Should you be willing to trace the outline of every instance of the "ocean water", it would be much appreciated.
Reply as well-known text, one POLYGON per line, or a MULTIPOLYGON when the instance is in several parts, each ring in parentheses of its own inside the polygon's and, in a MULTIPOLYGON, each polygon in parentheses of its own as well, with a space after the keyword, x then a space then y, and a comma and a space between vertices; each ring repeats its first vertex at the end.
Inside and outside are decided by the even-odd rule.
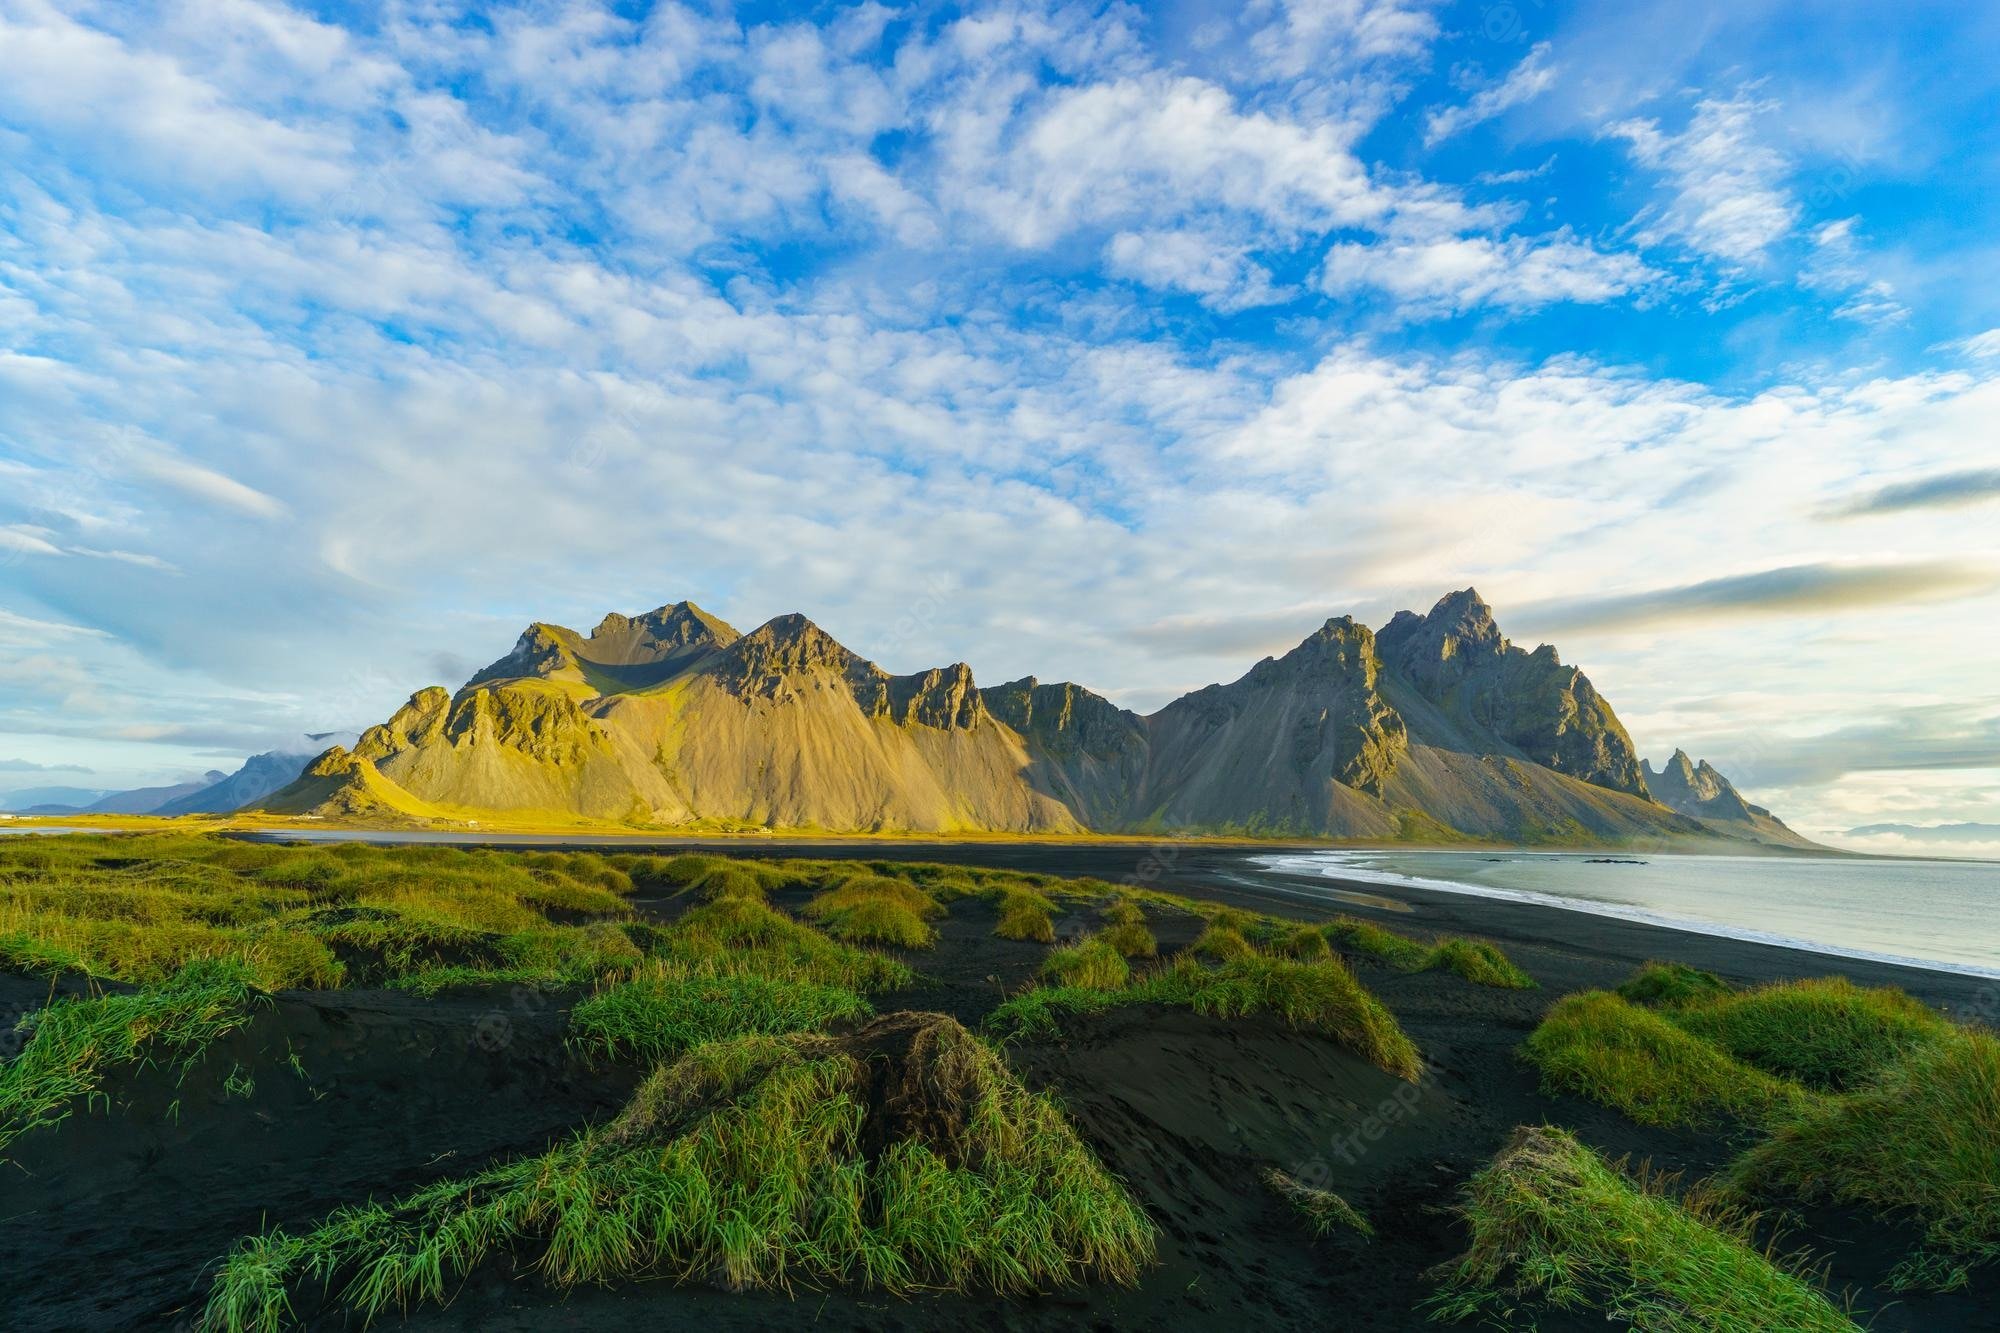
POLYGON ((1595 853, 1331 851, 1258 856, 1265 868, 1382 885, 1400 884, 1526 902, 1831 953, 2000 977, 2000 863, 1789 856, 1753 857, 1595 853))

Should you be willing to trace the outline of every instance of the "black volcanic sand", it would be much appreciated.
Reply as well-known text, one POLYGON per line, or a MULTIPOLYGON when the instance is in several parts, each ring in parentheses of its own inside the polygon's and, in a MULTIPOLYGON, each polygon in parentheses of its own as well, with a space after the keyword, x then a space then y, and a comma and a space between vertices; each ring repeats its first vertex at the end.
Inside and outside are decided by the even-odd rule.
MULTIPOLYGON (((1241 850, 1107 846, 785 843, 703 845, 741 855, 949 861, 1126 881, 1312 921, 1343 911, 1422 936, 1459 932, 1494 939, 1542 985, 1531 993, 1480 988, 1448 974, 1399 975, 1361 959, 1357 969, 1419 1044, 1430 1068, 1420 1085, 1403 1084, 1333 1045, 1265 1021, 1213 1021, 1180 1011, 1135 1007, 1075 1023, 1061 1042, 1012 1046, 1008 1059, 1030 1086, 1057 1090, 1084 1137, 1128 1183, 1160 1228, 1160 1262, 1135 1289, 1089 1288, 1025 1300, 813 1291, 738 1294, 655 1281, 559 1292, 504 1263, 475 1272, 448 1307, 420 1306, 382 1326, 476 1330, 632 1330, 698 1322, 713 1329, 1426 1328, 1427 1271, 1457 1255, 1466 1239, 1451 1210, 1464 1183, 1522 1123, 1561 1123, 1597 1148, 1698 1177, 1724 1164, 1745 1138, 1646 1130, 1586 1101, 1545 1097, 1515 1051, 1549 1005, 1568 991, 1614 985, 1648 957, 1683 960, 1742 982, 1842 973, 1865 985, 1896 985, 1951 1012, 1993 1012, 1993 982, 1739 942, 1523 904, 1261 872, 1241 850), (1267 1164, 1343 1194, 1375 1223, 1376 1239, 1313 1241, 1256 1177, 1267 1164)), ((216 1257, 267 1222, 302 1228, 343 1204, 384 1198, 510 1155, 529 1153, 616 1110, 637 1079, 631 1071, 592 1069, 568 1057, 561 1038, 571 997, 502 992, 431 1000, 361 990, 284 995, 185 1076, 157 1068, 113 1083, 115 1104, 18 1139, 0 1173, 1 1329, 191 1328, 216 1257), (249 1098, 225 1096, 221 1082, 240 1065, 257 1081, 249 1098)), ((1986 1269, 1970 1291, 1899 1299, 1877 1286, 1916 1238, 1913 1228, 1822 1209, 1795 1220, 1786 1242, 1831 1260, 1831 1286, 1852 1295, 1860 1322, 1877 1330, 2000 1329, 2000 1276, 1986 1269)), ((909 956, 925 978, 877 1007, 942 1010, 971 1026, 1031 977, 1045 947, 992 938, 993 909, 971 900, 954 905, 936 949, 909 956)), ((0 1014, 43 1003, 48 983, 0 975, 0 1014)), ((1148 909, 1164 954, 1193 940, 1197 918, 1148 909)), ((315 1329, 360 1326, 304 1291, 297 1312, 315 1329)), ((1603 1329, 1602 1315, 1545 1317, 1542 1329, 1603 1329)), ((672 917, 685 901, 638 898, 642 912, 672 917)))

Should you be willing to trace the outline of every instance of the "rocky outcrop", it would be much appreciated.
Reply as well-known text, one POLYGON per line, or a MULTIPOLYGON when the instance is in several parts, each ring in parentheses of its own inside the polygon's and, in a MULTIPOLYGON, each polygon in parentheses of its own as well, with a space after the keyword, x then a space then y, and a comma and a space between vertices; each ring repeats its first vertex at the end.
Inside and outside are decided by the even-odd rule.
POLYGON ((1384 663, 1448 717, 1491 735, 1523 759, 1598 786, 1644 798, 1649 795, 1633 743, 1609 705, 1580 670, 1564 665, 1553 646, 1544 645, 1529 653, 1511 644, 1501 633, 1486 602, 1472 588, 1444 596, 1425 617, 1402 611, 1384 628, 1379 640, 1384 663))
POLYGON ((1233 684, 1209 686, 1172 703, 1149 720, 1152 751, 1145 798, 1147 822, 1166 827, 1219 827, 1304 834, 1344 831, 1355 816, 1355 797, 1379 797, 1409 744, 1405 722, 1376 690, 1380 665, 1372 632, 1349 617, 1331 619, 1283 658, 1266 658, 1233 684))
POLYGON ((1730 781, 1705 760, 1696 765, 1684 750, 1677 749, 1662 771, 1655 772, 1648 763, 1643 766, 1647 784, 1655 799, 1681 813, 1697 818, 1750 822, 1758 810, 1741 797, 1730 781))

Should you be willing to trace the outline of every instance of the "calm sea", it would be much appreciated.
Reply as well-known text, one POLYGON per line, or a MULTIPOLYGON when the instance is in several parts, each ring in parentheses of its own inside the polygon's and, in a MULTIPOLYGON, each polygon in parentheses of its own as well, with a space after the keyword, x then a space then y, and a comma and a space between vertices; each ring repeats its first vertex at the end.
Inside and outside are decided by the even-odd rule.
POLYGON ((1605 863, 1606 853, 1328 851, 1259 857, 1267 868, 1379 884, 1402 884, 1521 901, 1832 953, 2000 976, 2000 863, 1803 857, 1734 857, 1645 854, 1628 863, 1605 863))

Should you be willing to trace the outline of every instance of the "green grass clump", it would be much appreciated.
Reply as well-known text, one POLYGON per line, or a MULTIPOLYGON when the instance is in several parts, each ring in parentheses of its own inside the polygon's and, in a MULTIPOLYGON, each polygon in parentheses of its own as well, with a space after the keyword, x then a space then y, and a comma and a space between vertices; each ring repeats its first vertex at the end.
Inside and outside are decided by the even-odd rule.
POLYGON ((1231 962, 1255 956, 1256 951, 1240 929, 1232 925, 1211 922, 1189 947, 1188 952, 1195 956, 1221 962, 1231 962))
POLYGON ((1310 926, 1297 925, 1275 931, 1265 946, 1266 950, 1276 955, 1302 961, 1319 961, 1333 957, 1333 951, 1323 931, 1310 926))
POLYGON ((762 902, 766 897, 765 884, 759 876, 739 865, 726 864, 707 871, 687 886, 689 890, 708 900, 723 898, 740 898, 762 902))
POLYGON ((1414 1082, 1423 1069, 1420 1054, 1391 1014, 1340 961, 1302 962, 1255 955, 1210 968, 1184 955, 1166 969, 1131 981, 1119 989, 1093 988, 1072 984, 1029 989, 996 1008, 986 1023, 1003 1040, 1046 1039, 1059 1035, 1065 1019, 1125 1005, 1150 1003, 1183 1008, 1224 1019, 1259 1013, 1274 1015, 1292 1029, 1326 1035, 1390 1073, 1414 1082))
POLYGON ((1007 890, 1000 900, 999 917, 993 933, 1001 938, 1046 943, 1054 942, 1053 906, 1045 897, 1031 890, 1007 890))
POLYGON ((1892 1279, 1897 1287, 1950 1289, 1965 1286, 1975 1265, 2000 1261, 2000 1041, 1980 1030, 1960 1029, 1949 1036, 1919 1044, 1855 1091, 1806 1101, 1778 1121, 1769 1139, 1738 1158, 1724 1179, 1738 1193, 1782 1192, 1866 1208, 1884 1216, 1913 1216, 1925 1229, 1921 1248, 1897 1269, 1892 1279))
POLYGON ((570 1040, 580 1049, 596 1057, 655 1061, 676 1057, 701 1043, 753 1033, 771 1035, 826 1028, 836 1023, 857 1021, 873 1013, 869 1005, 851 990, 799 981, 779 981, 753 975, 702 975, 671 963, 654 963, 640 975, 602 991, 573 1008, 570 1018, 570 1040))
POLYGON ((1429 961, 1431 951, 1420 943, 1361 919, 1341 916, 1326 924, 1323 930, 1332 944, 1346 951, 1365 955, 1403 971, 1415 972, 1423 970, 1429 961))
POLYGON ((1157 955, 1158 945, 1153 933, 1142 923, 1127 922, 1108 926, 1095 937, 1125 958, 1152 958, 1157 955))
POLYGON ((1470 1183, 1464 1217, 1472 1232, 1471 1248, 1449 1270, 1442 1290, 1430 1303, 1433 1316, 1445 1319, 1481 1318, 1503 1327, 1531 1326, 1537 1310, 1601 1312, 1607 1320, 1655 1333, 1711 1333, 1716 1330, 1785 1330, 1789 1333, 1855 1333, 1857 1326, 1796 1267, 1776 1261, 1756 1246, 1749 1219, 1696 1199, 1677 1203, 1657 1181, 1634 1181, 1559 1128, 1521 1129, 1511 1144, 1470 1183))
POLYGON ((1107 925, 1115 926, 1128 925, 1146 925, 1146 920, 1143 909, 1138 903, 1128 898, 1119 898, 1107 905, 1102 912, 1102 916, 1107 925))
POLYGON ((1659 1126, 1696 1126, 1727 1117, 1756 1124, 1798 1104, 1805 1095, 1799 1087, 1736 1060, 1679 1027, 1661 1014, 1632 1004, 1609 992, 1587 992, 1568 996, 1554 1005, 1523 1047, 1524 1053, 1540 1070, 1545 1091, 1575 1093, 1616 1108, 1640 1123, 1659 1126))
POLYGON ((1477 984, 1506 989, 1534 989, 1537 985, 1534 979, 1510 961, 1498 947, 1486 941, 1449 937, 1438 941, 1426 962, 1425 970, 1445 969, 1477 984))
POLYGON ((162 1059, 190 1066, 211 1043, 249 1022, 254 991, 252 973, 233 961, 207 960, 188 964, 167 980, 132 992, 56 1001, 21 1020, 27 1041, 17 1056, 0 1067, 0 1150, 28 1130, 58 1123, 72 1112, 77 1101, 95 1096, 111 1066, 162 1059))
POLYGON ((1675 1024, 1744 1063, 1815 1089, 1837 1091, 1855 1087, 1920 1046, 1947 1038, 1956 1030, 1950 1021, 1897 989, 1862 989, 1841 977, 1779 983, 1687 1002, 1662 1012, 1675 1024))
POLYGON ((1402 972, 1449 971, 1477 984, 1508 989, 1534 989, 1537 983, 1490 942, 1447 936, 1430 946, 1366 921, 1342 915, 1322 927, 1326 939, 1347 952, 1368 956, 1402 972))
POLYGON ((1353 1231, 1365 1238, 1372 1238, 1374 1231, 1372 1224, 1339 1195, 1329 1191, 1308 1186, 1277 1168, 1268 1168, 1260 1174, 1263 1182, 1301 1217, 1316 1238, 1324 1239, 1340 1230, 1353 1231))
POLYGON ((557 1287, 654 1274, 739 1288, 843 1283, 898 1292, 918 1290, 1029 1292, 1094 1280, 1131 1283, 1155 1253, 1153 1226, 1078 1139, 1053 1100, 1026 1092, 987 1047, 942 1015, 892 1015, 846 1038, 749 1036, 704 1045, 653 1073, 618 1117, 545 1153, 424 1189, 394 1202, 348 1208, 302 1235, 276 1230, 245 1240, 224 1260, 211 1286, 204 1324, 213 1330, 267 1330, 292 1318, 291 1291, 341 1280, 339 1297, 364 1320, 417 1301, 444 1302, 468 1271, 503 1250, 513 1250, 557 1287))
POLYGON ((1616 994, 1636 1004, 1675 1006, 1715 998, 1729 993, 1733 988, 1718 975, 1680 963, 1649 961, 1617 988, 1616 994))
POLYGON ((1124 987, 1130 978, 1131 970, 1122 952, 1100 934, 1051 952, 1038 970, 1041 980, 1053 986, 1087 990, 1114 991, 1124 987))
POLYGON ((804 908, 804 915, 817 922, 832 937, 857 943, 878 943, 906 949, 923 949, 935 943, 936 931, 926 923, 945 911, 928 893, 910 881, 877 875, 850 876, 813 898, 804 908))
POLYGON ((913 970, 898 960, 840 942, 761 903, 726 898, 691 911, 662 933, 654 954, 717 974, 749 974, 835 986, 866 994, 901 988, 914 982, 913 970))

